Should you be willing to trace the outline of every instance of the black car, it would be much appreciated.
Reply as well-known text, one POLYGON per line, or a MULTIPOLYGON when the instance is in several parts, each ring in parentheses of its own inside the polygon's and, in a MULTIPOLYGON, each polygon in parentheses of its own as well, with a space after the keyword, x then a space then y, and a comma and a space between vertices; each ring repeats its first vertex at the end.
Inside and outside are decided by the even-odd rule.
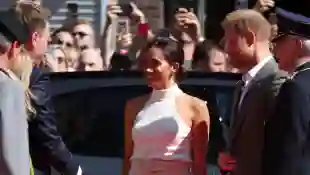
MULTIPOLYGON (((74 154, 76 159, 81 163, 82 167, 88 174, 95 175, 120 175, 122 166, 124 129, 123 116, 124 106, 127 100, 150 91, 140 73, 136 72, 77 72, 75 73, 60 73, 50 74, 52 82, 53 95, 57 116, 58 126, 68 147, 74 154)), ((226 136, 223 131, 229 122, 230 108, 231 99, 236 82, 240 79, 240 75, 220 73, 211 74, 192 72, 179 84, 184 91, 207 101, 211 116, 211 129, 208 156, 208 163, 216 163, 217 151, 226 136)))

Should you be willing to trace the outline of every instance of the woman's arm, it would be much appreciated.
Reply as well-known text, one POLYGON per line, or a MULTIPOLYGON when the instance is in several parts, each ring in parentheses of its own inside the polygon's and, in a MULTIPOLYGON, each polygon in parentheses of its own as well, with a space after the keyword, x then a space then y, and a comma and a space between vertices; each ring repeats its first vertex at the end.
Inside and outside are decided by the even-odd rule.
POLYGON ((193 119, 192 133, 193 165, 193 171, 194 175, 206 175, 206 159, 207 147, 209 135, 209 131, 210 121, 209 112, 207 107, 204 101, 199 100, 195 100, 194 105, 195 111, 195 115, 193 119))
POLYGON ((124 142, 124 150, 123 169, 123 175, 127 175, 129 174, 130 166, 130 158, 132 154, 133 149, 132 134, 133 118, 135 114, 134 109, 135 108, 136 108, 133 102, 133 100, 126 102, 125 112, 124 127, 124 137, 125 135, 124 142))

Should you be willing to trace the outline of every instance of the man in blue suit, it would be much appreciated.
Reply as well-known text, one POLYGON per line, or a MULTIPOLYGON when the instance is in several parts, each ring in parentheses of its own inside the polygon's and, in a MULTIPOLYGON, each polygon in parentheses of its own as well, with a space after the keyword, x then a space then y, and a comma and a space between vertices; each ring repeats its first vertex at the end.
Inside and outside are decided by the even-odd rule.
MULTIPOLYGON (((33 163, 36 168, 46 173, 50 173, 50 167, 52 167, 62 174, 69 175, 81 175, 82 173, 81 169, 78 164, 73 161, 72 155, 65 145, 57 129, 54 108, 52 102, 50 88, 50 82, 48 77, 43 75, 39 69, 34 68, 30 80, 30 89, 35 97, 32 101, 32 104, 36 110, 36 116, 29 121, 29 138, 30 150, 33 163)), ((21 16, 21 20, 25 19, 28 21, 23 21, 27 26, 31 34, 31 38, 28 38, 29 43, 25 46, 31 56, 34 60, 34 62, 40 62, 47 49, 48 43, 50 36, 49 25, 46 19, 47 9, 30 3, 18 3, 14 9, 21 16)))

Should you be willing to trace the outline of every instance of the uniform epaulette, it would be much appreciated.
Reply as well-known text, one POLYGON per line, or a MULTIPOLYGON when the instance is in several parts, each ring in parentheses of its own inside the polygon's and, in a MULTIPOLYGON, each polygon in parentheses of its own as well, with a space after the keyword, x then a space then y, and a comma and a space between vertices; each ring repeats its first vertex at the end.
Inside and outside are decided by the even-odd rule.
POLYGON ((289 79, 291 79, 291 80, 295 77, 297 76, 295 75, 299 75, 297 74, 304 72, 308 70, 310 70, 310 68, 304 68, 306 69, 301 69, 303 70, 293 72, 293 73, 290 77, 289 75, 289 79))

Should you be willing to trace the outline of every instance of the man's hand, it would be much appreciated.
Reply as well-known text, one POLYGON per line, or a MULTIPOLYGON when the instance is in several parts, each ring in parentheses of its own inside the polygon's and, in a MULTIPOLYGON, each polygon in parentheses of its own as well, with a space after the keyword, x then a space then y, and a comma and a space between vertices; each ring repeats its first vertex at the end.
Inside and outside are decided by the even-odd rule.
POLYGON ((235 168, 236 164, 236 162, 232 157, 232 156, 227 153, 222 152, 222 153, 219 154, 218 160, 218 164, 221 170, 227 171, 231 171, 235 168))
POLYGON ((254 7, 254 10, 256 10, 260 12, 264 12, 269 10, 275 6, 275 4, 274 0, 257 0, 257 1, 254 7))

